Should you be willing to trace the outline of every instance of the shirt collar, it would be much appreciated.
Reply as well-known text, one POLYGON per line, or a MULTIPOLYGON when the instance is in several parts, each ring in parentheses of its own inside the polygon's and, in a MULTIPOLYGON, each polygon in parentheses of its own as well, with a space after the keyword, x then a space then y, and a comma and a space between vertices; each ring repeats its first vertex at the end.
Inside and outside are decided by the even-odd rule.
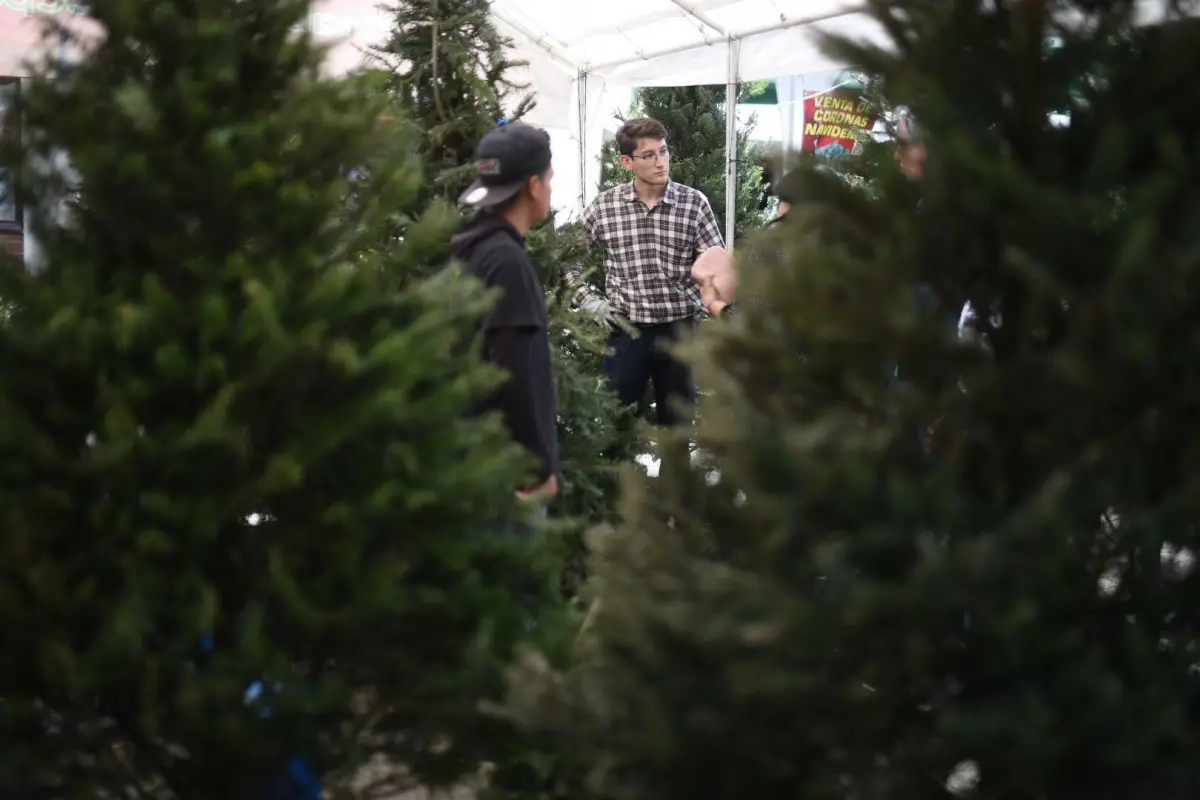
MULTIPOLYGON (((662 202, 669 204, 673 204, 677 201, 678 191, 678 184, 669 178, 662 202)), ((623 199, 627 202, 632 202, 639 199, 636 194, 634 187, 634 181, 631 181, 624 186, 623 199)))

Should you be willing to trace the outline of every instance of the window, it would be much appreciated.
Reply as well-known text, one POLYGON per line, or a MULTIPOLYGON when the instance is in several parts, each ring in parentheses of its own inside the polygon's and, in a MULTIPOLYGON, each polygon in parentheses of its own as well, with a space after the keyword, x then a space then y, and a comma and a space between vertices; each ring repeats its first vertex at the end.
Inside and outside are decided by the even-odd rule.
MULTIPOLYGON (((11 171, 0 166, 0 233, 13 232, 20 232, 22 227, 22 218, 21 211, 13 190, 11 171)), ((16 102, 20 86, 19 78, 0 77, 0 137, 17 136, 17 125, 15 112, 16 102)))

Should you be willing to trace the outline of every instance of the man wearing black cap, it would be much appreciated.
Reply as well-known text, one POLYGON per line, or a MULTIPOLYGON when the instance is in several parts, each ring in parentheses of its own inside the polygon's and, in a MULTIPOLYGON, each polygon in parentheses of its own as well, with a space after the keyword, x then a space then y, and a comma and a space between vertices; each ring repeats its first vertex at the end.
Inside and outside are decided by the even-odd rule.
POLYGON ((482 322, 486 360, 505 370, 511 376, 480 411, 498 411, 514 439, 539 460, 536 481, 517 490, 522 499, 545 498, 557 493, 556 393, 551 363, 545 294, 524 246, 524 237, 535 224, 546 218, 550 210, 551 149, 547 133, 519 122, 497 128, 482 137, 476 152, 477 179, 463 194, 459 202, 479 211, 452 240, 453 252, 489 289, 500 289, 501 297, 482 322))

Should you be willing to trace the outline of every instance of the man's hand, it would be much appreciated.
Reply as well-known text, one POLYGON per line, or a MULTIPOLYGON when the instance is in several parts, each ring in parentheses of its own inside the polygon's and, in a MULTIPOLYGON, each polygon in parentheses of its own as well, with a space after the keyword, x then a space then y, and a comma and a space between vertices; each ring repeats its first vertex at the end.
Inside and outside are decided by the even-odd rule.
POLYGON ((720 315, 727 305, 721 298, 719 293, 716 287, 714 278, 711 275, 702 277, 698 280, 701 296, 703 306, 707 313, 715 317, 720 315))
POLYGON ((596 297, 589 297, 579 304, 580 310, 590 316, 596 321, 602 324, 615 325, 617 321, 617 316, 611 309, 607 301, 596 297))
POLYGON ((710 315, 717 316, 735 297, 737 285, 737 271, 732 257, 723 247, 711 247, 702 252, 693 265, 691 272, 693 278, 700 287, 704 308, 710 315))
POLYGON ((555 475, 551 475, 543 484, 529 489, 518 490, 516 493, 518 499, 524 501, 548 501, 557 495, 558 491, 558 482, 555 475))

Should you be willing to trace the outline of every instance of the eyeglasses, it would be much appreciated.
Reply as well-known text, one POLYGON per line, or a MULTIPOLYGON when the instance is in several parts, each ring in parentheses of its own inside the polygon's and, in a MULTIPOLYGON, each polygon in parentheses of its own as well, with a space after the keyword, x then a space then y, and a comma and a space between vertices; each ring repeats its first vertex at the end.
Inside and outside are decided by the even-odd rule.
POLYGON ((669 159, 670 153, 668 147, 663 147, 660 151, 638 154, 634 154, 630 156, 631 158, 644 160, 648 162, 652 161, 656 163, 660 161, 665 161, 669 159))

